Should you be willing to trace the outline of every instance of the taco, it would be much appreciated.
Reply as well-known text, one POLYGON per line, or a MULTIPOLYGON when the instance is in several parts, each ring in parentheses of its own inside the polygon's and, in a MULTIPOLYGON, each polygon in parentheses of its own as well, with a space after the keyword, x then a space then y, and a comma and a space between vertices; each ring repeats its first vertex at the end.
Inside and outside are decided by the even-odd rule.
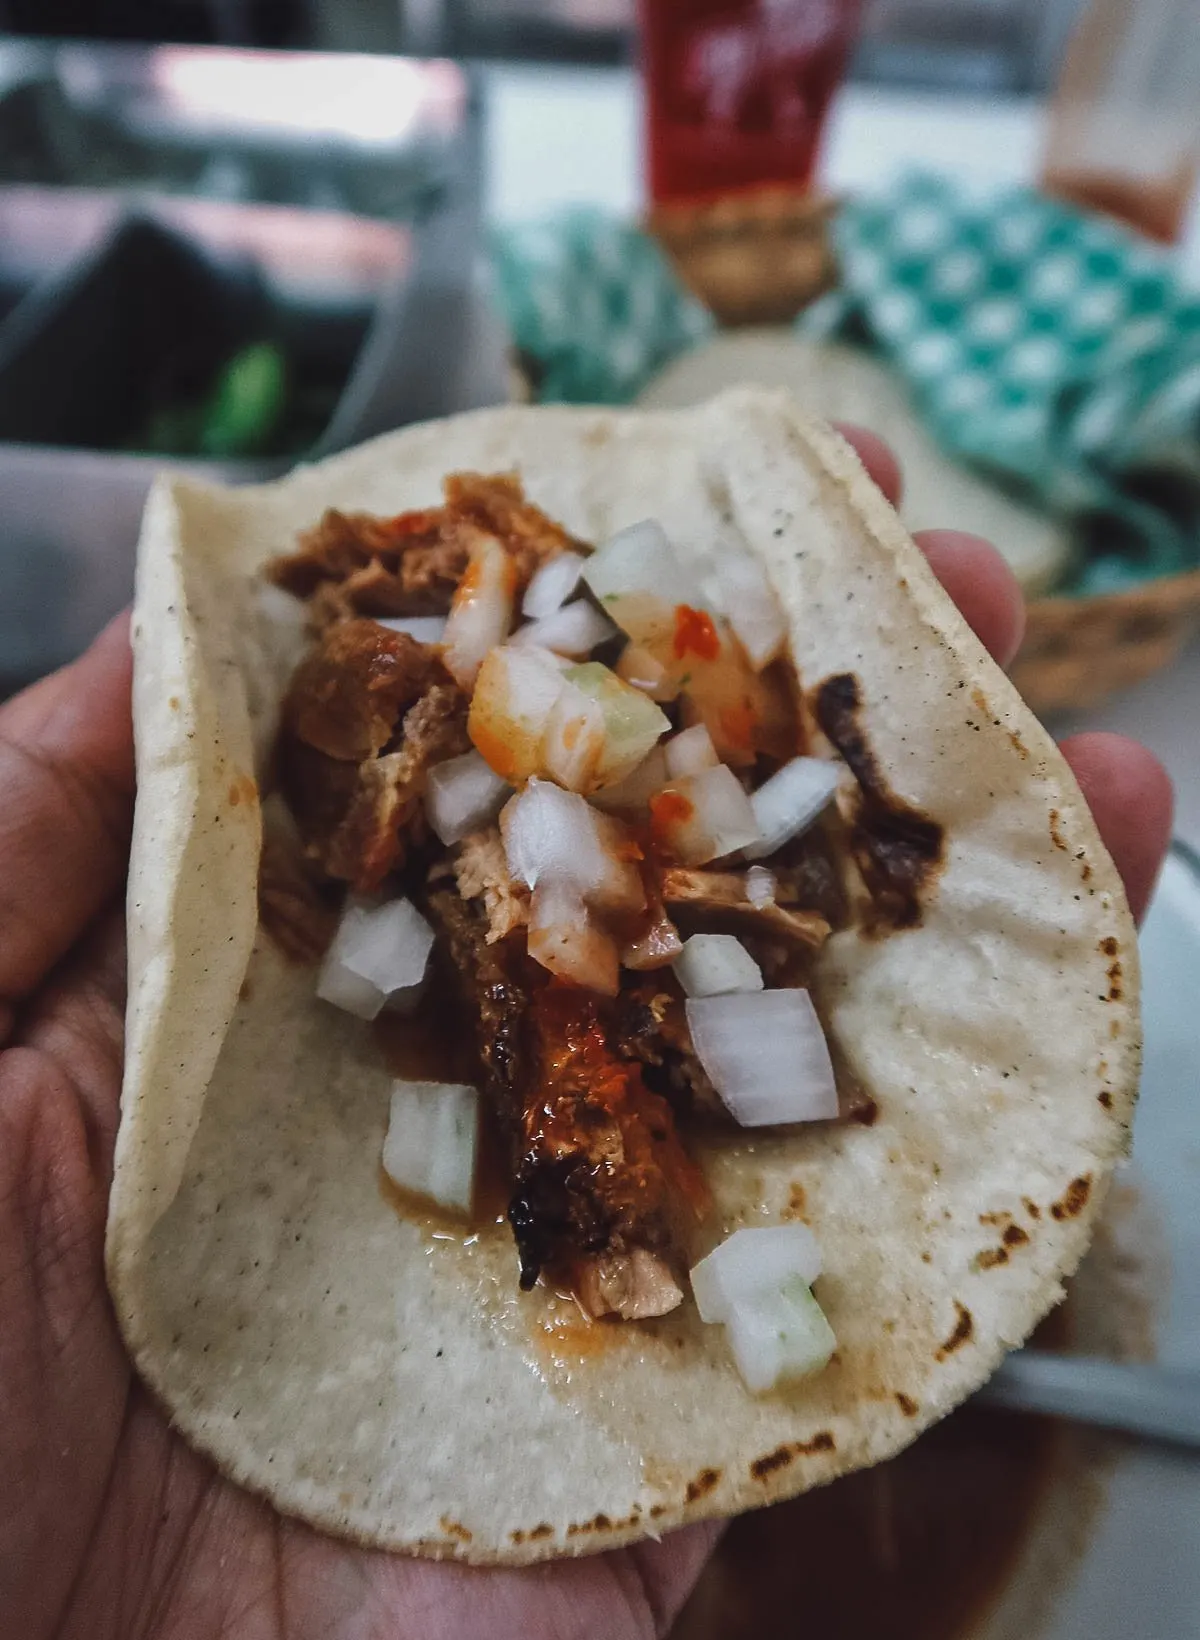
POLYGON ((893 1454, 970 1393, 1060 1297, 1129 1135, 1139 1062, 1136 944, 1121 886, 1066 764, 959 617, 848 445, 782 394, 738 390, 692 411, 493 410, 407 430, 260 488, 228 491, 163 479, 147 504, 133 635, 139 790, 130 884, 127 1066, 108 1234, 109 1283, 133 1359, 185 1435, 228 1475, 309 1522, 364 1543, 486 1563, 583 1553, 792 1494, 893 1454))

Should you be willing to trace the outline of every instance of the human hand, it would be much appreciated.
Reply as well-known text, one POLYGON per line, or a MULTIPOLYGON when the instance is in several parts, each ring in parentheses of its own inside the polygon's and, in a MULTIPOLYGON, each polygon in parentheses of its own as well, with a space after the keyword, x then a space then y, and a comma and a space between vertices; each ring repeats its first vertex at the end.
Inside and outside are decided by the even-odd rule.
MULTIPOLYGON (((0 1425, 0 1633, 28 1640, 454 1640, 646 1640, 667 1630, 720 1530, 710 1523, 604 1555, 523 1570, 481 1571, 355 1549, 288 1520, 224 1480, 185 1446, 130 1371, 107 1297, 103 1269, 103 1232, 120 1088, 124 962, 122 906, 133 788, 127 630, 121 620, 80 661, 0 708, 0 1425)), ((1150 753, 1115 736, 1089 734, 1064 746, 1140 914, 1162 860, 1170 825, 1170 785, 1150 753)), ((920 538, 934 569, 986 645, 1002 663, 1014 653, 1021 630, 1020 595, 998 556, 976 539, 938 531, 920 538)), ((896 498, 896 466, 877 440, 850 434, 880 487, 896 498)))

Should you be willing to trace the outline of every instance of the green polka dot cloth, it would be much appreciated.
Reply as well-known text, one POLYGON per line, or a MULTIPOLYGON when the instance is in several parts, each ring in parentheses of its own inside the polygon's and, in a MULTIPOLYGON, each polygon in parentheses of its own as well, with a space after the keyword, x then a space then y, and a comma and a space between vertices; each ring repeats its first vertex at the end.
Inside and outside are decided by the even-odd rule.
MULTIPOLYGON (((1082 548, 1073 591, 1100 592, 1200 565, 1200 296, 1179 283, 1169 254, 1101 218, 1076 212, 1024 189, 977 198, 937 176, 910 175, 884 197, 854 199, 840 213, 837 230, 842 287, 801 317, 802 326, 858 342, 884 355, 904 379, 919 412, 944 448, 1070 523, 1082 548)), ((536 228, 508 230, 493 236, 497 294, 541 400, 623 403, 665 362, 712 330, 709 317, 683 292, 656 247, 634 228, 594 212, 577 212, 536 228)))

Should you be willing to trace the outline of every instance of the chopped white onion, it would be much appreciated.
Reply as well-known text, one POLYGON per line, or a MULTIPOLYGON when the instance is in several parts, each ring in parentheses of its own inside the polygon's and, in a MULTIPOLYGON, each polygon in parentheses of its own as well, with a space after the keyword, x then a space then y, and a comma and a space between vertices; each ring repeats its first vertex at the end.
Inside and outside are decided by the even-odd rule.
POLYGON ((837 1091, 828 1046, 809 993, 801 989, 781 989, 688 999, 685 1008, 695 1051, 729 1112, 740 1125, 750 1127, 833 1119, 838 1113, 837 1091))
POLYGON ((425 809, 430 824, 441 842, 448 845, 454 844, 495 817, 510 790, 508 784, 497 775, 476 750, 434 765, 429 773, 425 798, 425 809))
POLYGON ((759 865, 753 865, 747 870, 745 884, 747 900, 756 908, 761 909, 774 903, 777 890, 777 879, 771 871, 759 865))
POLYGON ((612 811, 644 811, 653 795, 667 783, 666 753, 661 745, 656 745, 636 768, 619 782, 598 790, 591 795, 590 801, 597 806, 612 811))
POLYGON ((444 635, 444 659, 446 667, 462 688, 471 689, 488 652, 504 642, 512 621, 516 575, 515 564, 499 541, 481 533, 472 547, 467 568, 454 595, 444 635))
POLYGON ((620 680, 613 671, 600 663, 592 661, 569 667, 565 674, 568 686, 586 699, 596 702, 603 712, 604 734, 600 755, 593 772, 592 785, 597 788, 617 783, 638 766, 670 726, 669 720, 657 705, 641 692, 620 680))
POLYGON ((734 1232, 691 1270, 690 1279, 699 1314, 706 1323, 727 1322, 735 1305, 778 1289, 795 1277, 810 1287, 822 1271, 821 1254, 816 1237, 806 1224, 794 1222, 780 1225, 744 1228, 734 1232))
POLYGON ((666 742, 664 747, 668 776, 672 779, 690 776, 717 765, 720 761, 707 728, 704 724, 697 724, 676 735, 666 742))
POLYGON ((529 956, 558 977, 609 996, 616 996, 619 986, 619 953, 614 939, 596 926, 582 896, 572 883, 540 882, 532 894, 528 939, 529 956))
POLYGON ((317 996, 363 1019, 375 1019, 389 997, 422 984, 434 938, 433 931, 409 901, 402 898, 375 905, 349 900, 318 976, 317 996))
POLYGON ((542 741, 540 771, 571 792, 590 792, 596 784, 606 739, 605 715, 601 704, 564 680, 555 705, 547 721, 542 741))
POLYGON ((616 626, 592 604, 583 598, 528 624, 515 634, 512 643, 522 645, 532 643, 564 656, 581 659, 589 655, 591 651, 617 634, 616 626))
POLYGON ((543 734, 563 688, 564 663, 548 651, 531 646, 504 645, 489 652, 480 671, 472 699, 468 724, 469 736, 490 767, 502 778, 517 785, 541 770, 543 734))
POLYGON ((571 665, 540 646, 511 643, 490 651, 481 669, 472 702, 468 728, 474 744, 494 771, 514 785, 536 775, 547 775, 570 790, 586 792, 620 781, 642 761, 670 724, 658 706, 597 661, 571 665))
POLYGON ((837 1339, 809 1287, 797 1276, 774 1292, 765 1293, 735 1305, 726 1323, 726 1335, 740 1375, 751 1393, 764 1393, 785 1382, 807 1377, 825 1368, 836 1347, 837 1339))
POLYGON ((538 620, 551 615, 565 604, 574 594, 585 565, 584 556, 573 552, 564 551, 545 561, 533 575, 526 590, 522 605, 522 613, 527 619, 538 620))
POLYGON ((429 1199, 439 1206, 466 1215, 470 1212, 477 1146, 479 1093, 472 1087, 460 1084, 396 1081, 392 1085, 389 1120, 382 1156, 383 1167, 397 1187, 429 1199))
POLYGON ((726 765, 719 765, 689 777, 671 782, 667 790, 682 799, 676 816, 664 805, 657 811, 669 815, 662 825, 664 840, 682 864, 699 865, 741 849, 757 841, 759 830, 750 799, 732 771, 726 765))
POLYGON ((669 702, 679 695, 679 683, 675 670, 658 658, 647 646, 630 641, 616 660, 615 672, 622 680, 646 694, 655 701, 669 702))
POLYGON ((390 617, 375 617, 376 623, 390 630, 408 635, 418 642, 433 645, 441 644, 444 640, 447 623, 446 618, 436 616, 390 617))
POLYGON ((704 997, 739 992, 761 991, 764 987, 763 977, 758 964, 737 938, 726 934, 695 934, 687 940, 674 964, 674 974, 688 997, 704 997))
POLYGON ((760 858, 768 855, 811 825, 836 792, 840 781, 840 765, 821 759, 799 756, 786 764, 753 794, 751 800, 761 839, 745 848, 747 858, 760 858))
POLYGON ((634 861, 620 858, 618 851, 624 839, 617 822, 596 812, 580 795, 564 791, 552 783, 534 779, 505 806, 500 821, 508 866, 513 877, 535 890, 544 885, 567 891, 596 909, 634 912, 643 909, 646 895, 634 861))
POLYGON ((660 601, 673 611, 677 604, 699 602, 699 585, 681 562, 661 525, 650 518, 623 529, 603 543, 586 561, 582 575, 594 594, 608 607, 613 601, 629 595, 647 596, 660 601))
POLYGON ((760 670, 781 653, 786 639, 786 624, 780 604, 764 568, 755 558, 739 551, 725 551, 718 559, 713 574, 719 607, 726 615, 755 670, 760 670))

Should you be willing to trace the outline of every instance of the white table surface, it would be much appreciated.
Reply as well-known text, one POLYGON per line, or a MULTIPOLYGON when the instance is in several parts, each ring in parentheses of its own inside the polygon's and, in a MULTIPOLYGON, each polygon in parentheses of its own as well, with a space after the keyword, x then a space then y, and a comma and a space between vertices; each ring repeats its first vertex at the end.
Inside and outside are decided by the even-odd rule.
MULTIPOLYGON (((490 219, 502 223, 524 222, 572 204, 593 204, 630 216, 641 208, 639 110, 635 77, 626 70, 579 70, 530 66, 487 70, 488 130, 485 200, 490 219)), ((850 85, 834 106, 820 169, 823 183, 833 191, 876 189, 907 167, 932 166, 983 189, 1033 180, 1043 136, 1044 108, 1034 100, 939 96, 850 85)), ((1200 849, 1200 647, 1197 643, 1176 666, 1097 711, 1054 726, 1058 732, 1106 726, 1142 739, 1160 756, 1175 780, 1178 794, 1177 832, 1200 849)), ((1194 211, 1180 255, 1183 267, 1200 284, 1200 211, 1194 211)))

